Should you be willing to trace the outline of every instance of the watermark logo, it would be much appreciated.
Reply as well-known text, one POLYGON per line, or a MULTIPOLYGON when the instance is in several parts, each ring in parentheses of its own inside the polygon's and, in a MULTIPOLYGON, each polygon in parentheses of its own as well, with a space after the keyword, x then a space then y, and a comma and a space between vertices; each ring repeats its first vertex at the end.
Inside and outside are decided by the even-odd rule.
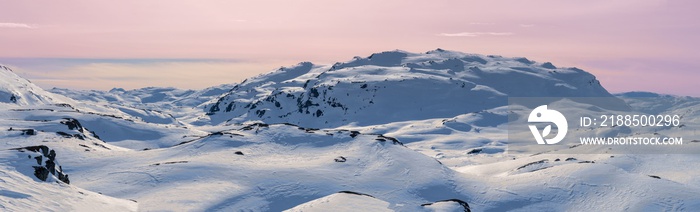
POLYGON ((529 114, 528 121, 530 123, 552 123, 557 126, 558 131, 556 137, 544 139, 550 134, 552 128, 551 124, 546 126, 541 133, 539 131, 535 125, 528 125, 530 130, 535 138, 538 144, 555 144, 560 142, 565 137, 568 130, 568 124, 566 119, 563 114, 555 110, 547 109, 547 105, 541 105, 536 108, 529 114))

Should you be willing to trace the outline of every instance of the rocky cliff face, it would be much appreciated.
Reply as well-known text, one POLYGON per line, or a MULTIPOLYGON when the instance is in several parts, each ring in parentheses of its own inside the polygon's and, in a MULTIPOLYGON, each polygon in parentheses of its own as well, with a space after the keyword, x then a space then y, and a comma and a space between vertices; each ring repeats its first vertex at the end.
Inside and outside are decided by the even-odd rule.
POLYGON ((67 184, 71 183, 67 174, 63 172, 63 168, 58 163, 56 159, 56 152, 48 147, 43 145, 40 146, 32 146, 14 149, 20 152, 27 154, 27 160, 36 160, 36 165, 31 166, 34 170, 33 175, 38 179, 42 181, 51 181, 58 180, 67 184))

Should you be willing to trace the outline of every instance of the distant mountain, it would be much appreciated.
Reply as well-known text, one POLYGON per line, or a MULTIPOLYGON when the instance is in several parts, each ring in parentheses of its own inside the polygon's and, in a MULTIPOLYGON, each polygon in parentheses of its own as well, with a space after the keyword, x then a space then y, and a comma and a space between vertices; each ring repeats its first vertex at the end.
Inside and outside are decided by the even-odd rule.
POLYGON ((173 124, 180 125, 198 120, 203 116, 206 109, 202 104, 218 97, 231 90, 234 84, 224 84, 199 90, 189 90, 166 87, 149 87, 131 90, 127 90, 120 88, 115 88, 108 91, 92 90, 75 90, 59 88, 54 88, 49 91, 58 94, 64 95, 74 99, 117 109, 122 112, 141 119, 147 122, 165 124, 173 124))
POLYGON ((235 85, 231 84, 222 84, 224 85, 215 86, 199 90, 188 90, 169 87, 149 87, 131 90, 127 90, 120 88, 115 88, 108 91, 92 90, 75 90, 59 88, 54 88, 49 91, 60 94, 79 100, 95 102, 106 102, 116 104, 134 106, 151 104, 158 105, 168 104, 173 106, 190 107, 195 107, 203 103, 219 96, 229 91, 235 85))
POLYGON ((366 58, 356 57, 352 60, 331 65, 316 65, 307 61, 292 67, 283 67, 273 72, 248 79, 221 97, 205 104, 211 123, 216 124, 224 122, 235 123, 256 120, 272 123, 292 123, 309 127, 334 127, 348 125, 366 126, 401 121, 451 117, 505 105, 508 97, 612 97, 592 74, 576 68, 559 68, 550 63, 540 63, 523 58, 509 58, 498 56, 487 56, 439 49, 420 54, 397 50, 373 54, 366 58))

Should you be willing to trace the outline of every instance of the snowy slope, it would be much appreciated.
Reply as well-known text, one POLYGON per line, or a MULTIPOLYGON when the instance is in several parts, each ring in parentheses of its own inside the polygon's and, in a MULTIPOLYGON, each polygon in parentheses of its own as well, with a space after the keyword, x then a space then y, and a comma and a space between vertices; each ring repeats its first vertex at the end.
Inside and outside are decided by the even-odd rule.
MULTIPOLYGON (((71 170, 59 163, 62 152, 40 145, 42 146, 30 146, 18 148, 0 150, 0 209, 4 211, 82 211, 99 210, 128 211, 136 211, 137 205, 135 201, 114 198, 83 189, 69 184, 70 180, 66 170, 71 170)), ((28 133, 24 132, 21 136, 36 136, 37 132, 28 133)), ((39 144, 24 139, 23 144, 39 144)), ((3 146, 7 146, 10 141, 3 139, 3 146)))
POLYGON ((62 98, 45 91, 27 80, 16 75, 11 69, 6 66, 0 65, 0 103, 23 105, 50 104, 55 104, 66 103, 66 98, 62 98))
POLYGON ((94 211, 98 210, 103 211, 137 211, 137 205, 134 201, 113 198, 79 188, 68 184, 40 182, 30 176, 16 171, 16 167, 6 166, 5 160, 14 158, 7 158, 6 154, 0 152, 0 175, 2 180, 0 184, 0 210, 7 211, 94 211))

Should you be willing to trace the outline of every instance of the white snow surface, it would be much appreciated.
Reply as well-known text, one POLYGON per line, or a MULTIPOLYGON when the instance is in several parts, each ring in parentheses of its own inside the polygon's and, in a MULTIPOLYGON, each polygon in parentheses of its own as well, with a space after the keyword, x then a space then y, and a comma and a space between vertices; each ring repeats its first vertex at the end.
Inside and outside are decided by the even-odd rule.
MULTIPOLYGON (((640 92, 610 95, 592 75, 577 68, 563 68, 522 58, 477 55, 439 49, 423 53, 390 51, 331 65, 318 65, 306 62, 248 79, 242 83, 216 86, 198 91, 169 88, 115 89, 108 91, 43 90, 4 68, 0 71, 0 211, 319 211, 466 211, 466 203, 470 211, 693 211, 700 206, 700 166, 700 154, 579 154, 564 149, 525 155, 508 150, 506 98, 510 96, 549 97, 616 97, 639 113, 680 113, 684 115, 684 128, 658 128, 642 133, 677 134, 693 138, 700 123, 700 98, 671 96, 640 92), (70 177, 70 185, 57 179, 58 174, 53 174, 44 182, 35 175, 38 153, 16 149, 42 145, 54 150, 57 166, 70 177), (655 101, 636 100, 633 96, 662 96, 655 101)), ((586 104, 563 101, 559 103, 577 109, 589 108, 586 104)))

